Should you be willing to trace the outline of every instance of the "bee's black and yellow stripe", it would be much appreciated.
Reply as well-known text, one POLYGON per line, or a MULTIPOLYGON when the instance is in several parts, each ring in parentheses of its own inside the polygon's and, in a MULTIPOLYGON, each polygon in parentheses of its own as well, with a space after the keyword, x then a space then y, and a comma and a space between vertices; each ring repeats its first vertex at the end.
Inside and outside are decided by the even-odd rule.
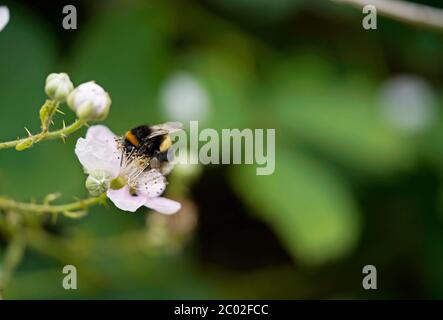
POLYGON ((125 135, 125 140, 126 140, 135 147, 140 147, 140 143, 141 144, 139 140, 134 134, 132 131, 128 131, 125 135))

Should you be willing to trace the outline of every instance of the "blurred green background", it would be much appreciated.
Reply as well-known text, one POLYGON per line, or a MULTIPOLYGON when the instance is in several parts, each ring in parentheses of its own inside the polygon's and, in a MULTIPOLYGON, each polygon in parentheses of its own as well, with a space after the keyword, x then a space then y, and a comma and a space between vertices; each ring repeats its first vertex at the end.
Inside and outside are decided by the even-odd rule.
MULTIPOLYGON (((110 1, 44 1, 5 1, 11 12, 11 22, 0 34, 0 141, 9 140, 25 134, 23 127, 39 132, 38 109, 44 101, 44 79, 51 72, 68 72, 75 85, 94 79, 110 93, 113 103, 109 118, 103 123, 119 134, 141 123, 199 119, 201 128, 276 128, 276 171, 270 176, 255 176, 255 166, 214 166, 177 170, 171 177, 167 195, 184 203, 184 209, 175 217, 166 217, 144 210, 130 215, 113 207, 93 207, 87 216, 76 221, 60 217, 55 225, 48 219, 33 226, 25 256, 4 293, 9 299, 168 299, 224 299, 443 298, 443 94, 443 32, 431 31, 378 17, 378 30, 368 32, 361 27, 362 12, 324 0, 110 1), (78 271, 78 290, 68 292, 61 287, 63 265, 74 264, 78 271), (362 268, 369 263, 378 267, 378 291, 362 289, 362 268), (78 14, 78 30, 62 29, 62 7, 74 3, 78 14)), ((84 129, 62 142, 43 142, 22 153, 11 150, 0 151, 0 193, 22 201, 41 200, 49 193, 62 192, 60 202, 87 197, 82 169, 74 153, 75 140, 86 133, 84 129)), ((65 106, 66 115, 55 118, 55 127, 74 119, 65 106)), ((0 262, 7 242, 0 233, 0 262)), ((442 7, 438 0, 420 2, 442 7)))

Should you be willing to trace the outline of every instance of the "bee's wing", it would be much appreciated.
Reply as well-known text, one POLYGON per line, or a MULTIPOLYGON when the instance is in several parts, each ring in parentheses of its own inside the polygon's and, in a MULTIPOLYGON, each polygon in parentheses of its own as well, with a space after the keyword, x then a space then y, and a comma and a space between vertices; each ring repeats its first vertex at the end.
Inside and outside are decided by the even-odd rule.
POLYGON ((151 138, 161 135, 166 134, 173 133, 182 130, 182 123, 180 122, 169 122, 161 124, 150 126, 153 132, 148 136, 148 139, 151 138))

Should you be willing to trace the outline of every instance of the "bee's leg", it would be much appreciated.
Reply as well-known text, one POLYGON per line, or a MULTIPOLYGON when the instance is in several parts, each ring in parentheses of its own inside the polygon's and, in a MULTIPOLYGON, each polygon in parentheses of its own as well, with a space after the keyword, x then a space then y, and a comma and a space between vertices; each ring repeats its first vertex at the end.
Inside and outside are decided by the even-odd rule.
POLYGON ((124 154, 125 150, 124 152, 124 148, 122 148, 122 152, 120 158, 120 167, 122 167, 124 154))

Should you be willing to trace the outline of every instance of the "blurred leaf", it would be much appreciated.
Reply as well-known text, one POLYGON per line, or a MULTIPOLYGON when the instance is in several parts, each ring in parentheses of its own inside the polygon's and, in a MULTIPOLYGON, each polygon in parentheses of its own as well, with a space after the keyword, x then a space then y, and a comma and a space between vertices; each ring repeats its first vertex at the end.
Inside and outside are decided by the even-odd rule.
POLYGON ((306 263, 317 264, 340 258, 347 254, 355 247, 360 231, 360 223, 358 211, 346 185, 344 181, 332 171, 307 156, 290 154, 282 150, 276 150, 277 160, 275 173, 268 176, 257 176, 253 167, 234 167, 231 173, 231 180, 234 187, 244 200, 256 209, 262 219, 269 223, 292 255, 306 263))
POLYGON ((423 231, 423 236, 420 243, 423 250, 421 264, 425 271, 424 276, 427 290, 429 295, 427 298, 443 297, 443 275, 442 271, 443 265, 443 257, 441 253, 441 243, 443 243, 443 235, 442 210, 443 194, 441 188, 439 194, 438 213, 428 212, 425 213, 422 218, 425 222, 425 228, 423 231))
MULTIPOLYGON (((443 122, 440 120, 435 127, 426 134, 420 141, 420 151, 423 157, 442 174, 443 170, 443 122)), ((443 101, 441 97, 439 101, 443 101)))
POLYGON ((378 34, 382 42, 390 44, 385 53, 387 59, 393 59, 397 65, 404 67, 409 72, 413 71, 414 73, 421 74, 425 73, 430 76, 441 78, 443 63, 441 57, 441 53, 443 49, 443 33, 436 31, 431 31, 427 29, 409 25, 390 19, 383 19, 384 31, 378 34), (427 57, 425 59, 416 59, 421 56, 427 57))
POLYGON ((275 73, 273 91, 273 98, 270 103, 274 106, 277 118, 286 130, 292 134, 293 138, 308 144, 314 148, 334 157, 345 164, 357 169, 380 173, 395 170, 401 167, 409 167, 413 161, 414 147, 412 142, 388 127, 380 115, 374 97, 375 90, 368 77, 352 73, 340 75, 339 71, 320 59, 299 57, 295 62, 283 64, 275 73))

